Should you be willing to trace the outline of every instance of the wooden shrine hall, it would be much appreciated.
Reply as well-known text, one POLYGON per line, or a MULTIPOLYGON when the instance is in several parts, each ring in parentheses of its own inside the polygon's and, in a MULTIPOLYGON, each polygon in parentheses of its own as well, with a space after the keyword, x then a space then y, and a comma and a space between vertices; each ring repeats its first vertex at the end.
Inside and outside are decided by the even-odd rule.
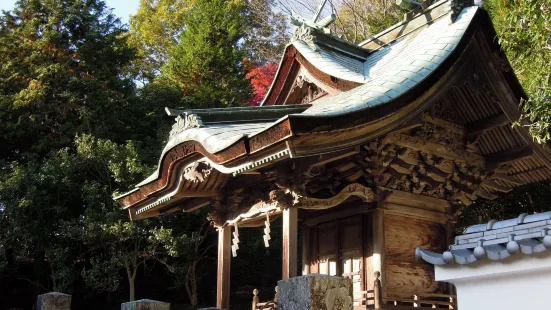
MULTIPOLYGON (((273 84, 261 106, 202 110, 166 109, 176 119, 155 173, 136 186, 134 190, 116 198, 135 220, 181 211, 188 212, 201 208, 211 209, 209 218, 219 233, 218 258, 217 307, 229 310, 231 256, 239 253, 238 230, 265 225, 265 241, 269 246, 270 222, 280 218, 283 222, 283 279, 311 272, 352 277, 355 293, 370 290, 379 271, 383 301, 407 299, 416 294, 447 293, 447 284, 435 282, 433 266, 416 261, 414 253, 417 246, 441 254, 453 241, 453 226, 459 208, 479 199, 493 199, 519 185, 551 179, 551 151, 534 142, 522 119, 519 126, 511 126, 520 116, 519 103, 525 94, 497 41, 495 31, 487 12, 470 1, 437 1, 358 46, 334 36, 328 28, 333 18, 306 20, 294 15, 293 22, 297 27, 291 41, 285 50, 273 84), (302 242, 302 271, 298 265, 298 234, 302 242)), ((356 302, 357 310, 372 307, 368 302, 356 302)))

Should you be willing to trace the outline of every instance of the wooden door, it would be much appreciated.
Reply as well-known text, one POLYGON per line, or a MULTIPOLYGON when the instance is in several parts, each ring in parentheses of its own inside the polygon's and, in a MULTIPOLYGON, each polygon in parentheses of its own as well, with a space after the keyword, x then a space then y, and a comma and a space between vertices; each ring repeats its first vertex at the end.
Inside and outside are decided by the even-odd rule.
POLYGON ((352 280, 354 301, 354 309, 365 309, 365 301, 363 300, 364 282, 363 275, 364 275, 362 263, 363 259, 363 236, 362 217, 358 216, 339 220, 339 257, 342 275, 343 277, 347 277, 352 280))
POLYGON ((354 302, 355 309, 366 309, 365 294, 361 293, 365 291, 365 274, 363 265, 364 241, 365 243, 362 215, 336 220, 318 225, 310 230, 311 236, 310 244, 311 272, 330 275, 338 275, 350 278, 353 282, 354 302))
POLYGON ((337 256, 338 250, 338 222, 333 221, 335 222, 331 222, 319 225, 317 229, 318 249, 317 257, 318 261, 318 271, 320 274, 333 275, 337 275, 338 273, 337 267, 338 255, 337 256))

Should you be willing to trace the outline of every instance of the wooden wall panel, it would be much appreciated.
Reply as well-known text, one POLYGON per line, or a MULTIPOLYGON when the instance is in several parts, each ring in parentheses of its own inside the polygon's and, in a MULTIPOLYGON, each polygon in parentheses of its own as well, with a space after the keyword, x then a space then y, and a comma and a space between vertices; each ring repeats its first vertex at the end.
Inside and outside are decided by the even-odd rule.
POLYGON ((416 248, 420 246, 435 252, 441 252, 445 250, 446 246, 446 233, 444 225, 432 222, 409 218, 397 215, 390 215, 386 214, 384 219, 385 235, 385 264, 386 270, 385 281, 386 297, 396 296, 402 298, 412 298, 415 293, 428 292, 441 292, 442 288, 434 280, 434 267, 430 265, 417 262, 414 255, 416 248))

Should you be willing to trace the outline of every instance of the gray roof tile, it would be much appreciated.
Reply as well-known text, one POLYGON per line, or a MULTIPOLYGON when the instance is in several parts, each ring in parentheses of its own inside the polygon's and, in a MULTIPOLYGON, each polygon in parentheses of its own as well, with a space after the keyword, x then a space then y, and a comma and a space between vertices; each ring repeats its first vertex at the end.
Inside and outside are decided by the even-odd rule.
POLYGON ((461 264, 469 264, 485 258, 492 260, 501 260, 516 254, 519 252, 525 254, 539 253, 547 250, 551 250, 551 223, 549 223, 551 216, 551 212, 546 212, 532 215, 523 214, 516 218, 503 221, 491 221, 486 224, 480 224, 471 226, 464 230, 464 234, 455 238, 455 244, 450 246, 450 250, 441 254, 435 253, 419 248, 416 251, 416 256, 419 260, 423 260, 432 264, 440 265, 456 263, 461 264), (452 260, 446 258, 450 255, 455 258, 452 260))

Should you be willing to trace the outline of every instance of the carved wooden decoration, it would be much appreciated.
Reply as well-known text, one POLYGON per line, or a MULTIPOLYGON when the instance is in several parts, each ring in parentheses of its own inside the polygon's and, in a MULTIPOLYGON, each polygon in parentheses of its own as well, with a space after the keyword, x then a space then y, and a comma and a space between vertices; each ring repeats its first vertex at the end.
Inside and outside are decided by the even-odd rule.
POLYGON ((377 147, 377 153, 366 159, 375 163, 378 177, 376 182, 378 186, 442 199, 460 201, 466 205, 470 205, 476 198, 481 185, 489 175, 489 171, 485 168, 486 162, 485 158, 466 145, 465 138, 467 131, 464 127, 448 120, 441 119, 425 112, 421 123, 406 131, 391 133, 381 140, 380 146, 377 147))
POLYGON ((203 126, 203 124, 201 118, 197 115, 193 114, 189 114, 185 113, 187 114, 177 116, 175 120, 176 123, 174 124, 170 133, 170 137, 172 137, 180 133, 189 128, 199 128, 203 126))
POLYGON ((347 199, 353 196, 359 197, 365 202, 374 202, 376 198, 373 190, 358 183, 347 185, 339 194, 327 199, 323 199, 307 197, 290 190, 275 190, 270 193, 269 201, 262 201, 255 204, 247 211, 240 214, 232 219, 228 219, 224 222, 222 222, 223 215, 215 211, 209 215, 209 219, 217 226, 221 226, 225 224, 233 225, 243 220, 257 217, 262 214, 266 214, 267 220, 267 228, 269 234, 269 216, 270 212, 280 212, 284 209, 289 208, 296 208, 312 210, 322 210, 334 207, 340 204, 347 199))
POLYGON ((331 208, 336 206, 340 204, 347 199, 353 196, 359 197, 362 201, 367 202, 375 202, 375 194, 373 190, 358 183, 347 185, 340 193, 333 197, 328 199, 321 199, 298 196, 299 195, 295 196, 293 203, 293 207, 304 209, 313 210, 321 210, 331 208))
POLYGON ((210 174, 213 168, 211 167, 209 163, 205 162, 195 162, 192 166, 186 169, 183 176, 186 180, 191 181, 195 183, 199 182, 203 182, 210 174))

